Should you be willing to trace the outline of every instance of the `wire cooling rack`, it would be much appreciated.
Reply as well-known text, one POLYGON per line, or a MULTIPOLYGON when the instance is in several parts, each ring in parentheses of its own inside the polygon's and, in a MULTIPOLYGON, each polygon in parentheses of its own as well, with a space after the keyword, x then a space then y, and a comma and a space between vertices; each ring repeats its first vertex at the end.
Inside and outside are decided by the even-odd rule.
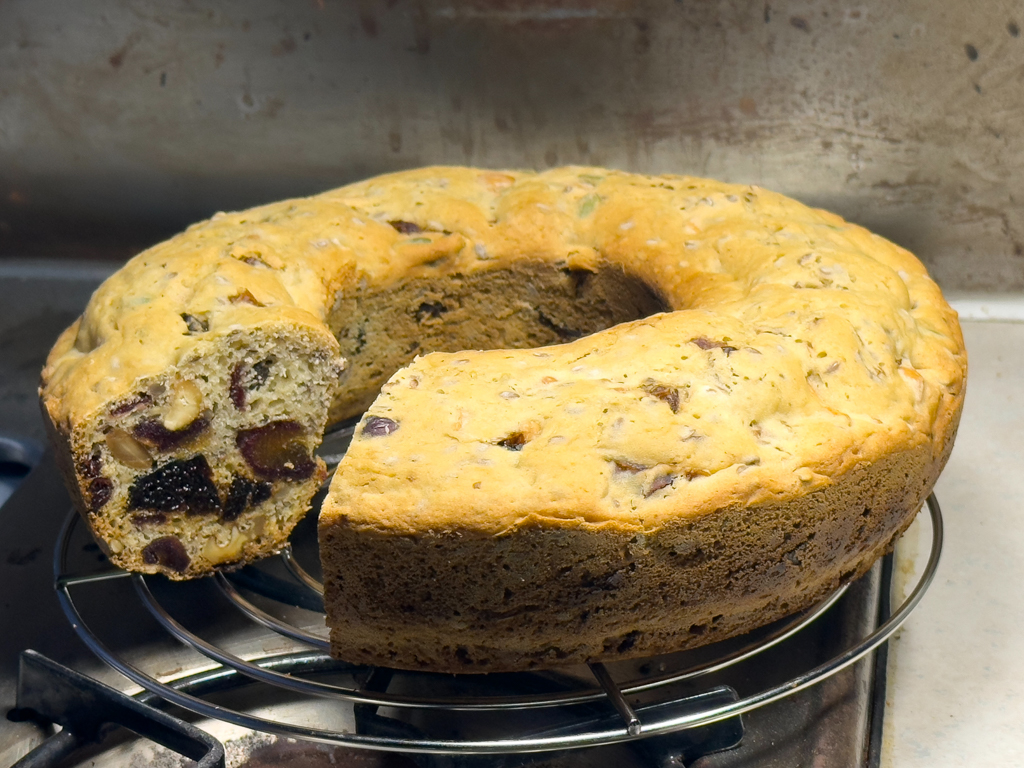
POLYGON ((917 606, 935 575, 942 547, 943 529, 940 507, 933 494, 927 499, 932 535, 929 558, 914 589, 883 623, 827 661, 742 698, 731 689, 712 686, 678 695, 679 684, 693 685, 755 657, 804 631, 836 605, 847 589, 845 585, 814 608, 778 624, 748 643, 718 643, 697 663, 669 670, 655 658, 639 666, 643 674, 617 682, 605 664, 593 663, 583 675, 519 673, 519 677, 430 675, 351 665, 330 659, 322 612, 322 585, 312 573, 316 563, 304 565, 290 546, 257 568, 204 580, 248 622, 248 633, 290 646, 283 652, 235 652, 222 637, 205 637, 175 616, 173 590, 182 588, 161 578, 111 570, 75 574, 69 556, 73 537, 86 535, 76 513, 69 513, 54 549, 55 589, 63 609, 77 634, 96 655, 136 684, 162 698, 205 717, 280 736, 387 751, 443 754, 480 754, 534 752, 604 745, 677 732, 727 720, 808 688, 856 662, 888 639, 917 606), (109 589, 111 581, 129 579, 139 605, 172 637, 197 653, 205 669, 176 677, 156 674, 133 660, 135 654, 112 650, 103 636, 111 630, 94 631, 81 612, 74 595, 90 588, 109 589), (317 704, 323 712, 343 709, 355 715, 339 727, 324 727, 220 704, 210 693, 237 686, 255 685, 317 704), (442 724, 483 717, 493 720, 468 737, 442 724), (543 711, 545 727, 517 727, 516 713, 543 711), (503 684, 481 692, 481 679, 498 677, 503 684), (378 717, 377 712, 395 713, 395 717, 378 717))

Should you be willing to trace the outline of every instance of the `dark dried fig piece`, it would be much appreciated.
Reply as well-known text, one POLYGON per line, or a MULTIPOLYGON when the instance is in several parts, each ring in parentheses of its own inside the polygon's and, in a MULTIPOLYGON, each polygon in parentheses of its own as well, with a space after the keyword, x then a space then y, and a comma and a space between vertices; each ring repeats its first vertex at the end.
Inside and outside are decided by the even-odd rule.
POLYGON ((171 462, 146 475, 139 477, 130 488, 128 510, 141 509, 169 512, 183 511, 190 515, 218 513, 222 505, 212 477, 212 473, 205 456, 200 455, 188 460, 180 460, 171 462))
POLYGON ((236 443, 245 460, 259 477, 271 481, 281 479, 296 481, 309 478, 316 469, 316 464, 304 439, 306 434, 304 429, 299 423, 289 420, 282 420, 259 427, 239 431, 236 439, 236 443))
POLYGON ((210 421, 209 415, 204 413, 180 430, 173 431, 168 429, 159 421, 152 419, 140 422, 133 431, 134 437, 141 441, 150 445, 160 451, 166 452, 187 443, 200 435, 209 427, 210 421))
POLYGON ((174 536, 167 536, 156 539, 143 549, 142 555, 144 563, 151 565, 159 565, 179 573, 184 572, 190 564, 190 558, 180 540, 174 536))
POLYGON ((399 428, 399 424, 393 420, 385 417, 373 416, 366 421, 361 433, 368 436, 388 436, 399 428))
POLYGON ((237 519, 249 505, 255 506, 269 498, 271 494, 271 485, 266 482, 255 481, 243 476, 236 475, 233 479, 225 501, 221 521, 228 522, 237 519))
POLYGON ((256 506, 271 498, 272 492, 272 487, 270 483, 264 482, 258 482, 250 494, 249 501, 251 506, 256 506))

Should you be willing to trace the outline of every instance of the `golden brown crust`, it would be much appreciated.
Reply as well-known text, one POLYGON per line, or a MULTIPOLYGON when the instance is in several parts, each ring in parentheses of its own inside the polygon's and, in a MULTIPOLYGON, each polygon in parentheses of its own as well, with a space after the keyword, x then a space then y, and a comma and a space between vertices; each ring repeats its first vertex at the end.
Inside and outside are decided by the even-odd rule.
POLYGON ((935 473, 928 445, 859 466, 798 501, 760 503, 749 507, 733 505, 699 518, 674 520, 648 535, 606 528, 589 529, 569 524, 524 527, 493 538, 459 530, 418 534, 390 535, 337 523, 321 532, 324 568, 336 577, 327 581, 325 598, 332 621, 332 651, 340 658, 359 663, 454 673, 505 671, 645 656, 698 646, 737 635, 809 606, 839 586, 861 576, 909 525, 932 485, 935 473))

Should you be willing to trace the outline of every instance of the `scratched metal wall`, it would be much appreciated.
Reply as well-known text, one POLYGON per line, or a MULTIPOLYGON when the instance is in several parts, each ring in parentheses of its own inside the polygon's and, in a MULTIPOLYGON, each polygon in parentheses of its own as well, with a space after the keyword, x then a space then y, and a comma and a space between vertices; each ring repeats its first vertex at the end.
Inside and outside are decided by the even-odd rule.
POLYGON ((632 2, 621 0, 451 0, 186 2, 7 0, 0 2, 0 255, 121 258, 211 212, 326 188, 375 173, 435 162, 540 168, 565 163, 603 164, 637 171, 694 173, 768 186, 833 210, 879 231, 920 254, 944 286, 965 289, 1024 289, 1024 153, 1024 9, 1019 2, 866 1, 858 4, 833 0, 632 2))

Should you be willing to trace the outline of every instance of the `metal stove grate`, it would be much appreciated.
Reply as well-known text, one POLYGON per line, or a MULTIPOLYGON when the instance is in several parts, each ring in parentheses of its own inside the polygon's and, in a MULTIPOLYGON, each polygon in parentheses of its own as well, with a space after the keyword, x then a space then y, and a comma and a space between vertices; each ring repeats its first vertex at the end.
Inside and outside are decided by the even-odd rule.
POLYGON ((596 746, 679 732, 728 720, 809 687, 855 663, 889 638, 915 609, 935 574, 942 546, 943 530, 940 508, 933 494, 927 501, 932 531, 931 551, 919 580, 904 602, 876 629, 826 661, 784 681, 740 698, 731 687, 709 684, 703 691, 692 687, 699 679, 718 678, 807 628, 837 603, 846 590, 845 586, 817 606, 744 643, 718 643, 695 664, 691 652, 646 661, 632 678, 618 682, 604 664, 590 664, 588 675, 519 673, 527 693, 507 694, 509 676, 450 676, 359 667, 330 659, 327 640, 309 627, 322 624, 322 586, 290 548, 258 568, 204 580, 243 615, 253 629, 274 643, 286 640, 293 646, 283 652, 235 653, 222 640, 205 638, 189 628, 165 604, 179 586, 163 579, 113 570, 76 574, 69 563, 72 538, 85 535, 77 513, 69 513, 54 551, 55 588, 62 607, 77 634, 96 655, 142 688, 204 717, 284 737, 388 751, 454 755, 536 752, 596 746), (168 634, 202 656, 206 669, 170 678, 140 667, 125 654, 114 650, 88 625, 72 593, 128 578, 141 605, 168 634), (258 714, 214 701, 219 690, 254 684, 301 698, 323 699, 325 710, 341 705, 356 716, 344 727, 323 727, 294 719, 258 714), (467 717, 489 717, 493 722, 482 729, 484 737, 453 732, 450 725, 467 717), (516 714, 529 710, 550 712, 545 729, 517 728, 516 714), (375 727, 367 727, 365 715, 382 709, 406 719, 379 718, 375 727), (493 677, 503 680, 496 692, 480 682, 493 677), (691 687, 680 696, 679 685, 691 687))

